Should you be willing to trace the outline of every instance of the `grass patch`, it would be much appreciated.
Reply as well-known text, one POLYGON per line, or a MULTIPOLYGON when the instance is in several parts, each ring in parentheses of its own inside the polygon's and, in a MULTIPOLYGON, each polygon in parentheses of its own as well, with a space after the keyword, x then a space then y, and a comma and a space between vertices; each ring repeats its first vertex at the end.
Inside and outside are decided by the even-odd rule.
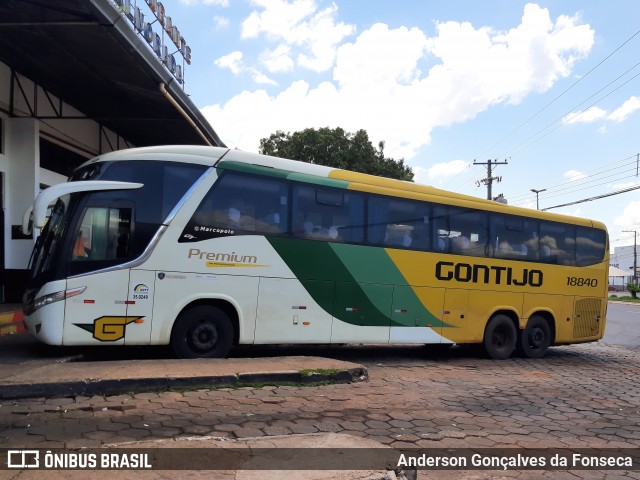
POLYGON ((614 295, 612 295, 608 297, 610 300, 626 302, 631 303, 640 303, 640 298, 634 298, 630 296, 621 296, 621 297, 614 295))

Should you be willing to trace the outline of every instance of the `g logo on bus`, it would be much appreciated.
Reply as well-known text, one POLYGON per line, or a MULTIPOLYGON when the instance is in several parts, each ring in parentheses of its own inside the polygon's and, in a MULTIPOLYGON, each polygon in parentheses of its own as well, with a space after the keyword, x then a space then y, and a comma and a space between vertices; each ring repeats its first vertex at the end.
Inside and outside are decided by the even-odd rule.
POLYGON ((125 316, 103 316, 95 320, 93 324, 74 324, 74 325, 91 333, 95 339, 106 342, 110 342, 117 341, 125 337, 126 330, 126 326, 132 323, 143 323, 143 317, 137 316, 133 316, 129 317, 125 316))

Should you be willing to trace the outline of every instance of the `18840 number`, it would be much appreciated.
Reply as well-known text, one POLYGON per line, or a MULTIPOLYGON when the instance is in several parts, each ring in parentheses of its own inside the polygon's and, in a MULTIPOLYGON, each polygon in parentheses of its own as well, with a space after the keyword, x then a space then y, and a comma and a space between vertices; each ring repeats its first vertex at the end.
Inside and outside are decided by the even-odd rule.
POLYGON ((569 277, 567 277, 567 286, 574 286, 581 287, 585 286, 590 287, 596 287, 598 284, 598 280, 594 278, 569 277))

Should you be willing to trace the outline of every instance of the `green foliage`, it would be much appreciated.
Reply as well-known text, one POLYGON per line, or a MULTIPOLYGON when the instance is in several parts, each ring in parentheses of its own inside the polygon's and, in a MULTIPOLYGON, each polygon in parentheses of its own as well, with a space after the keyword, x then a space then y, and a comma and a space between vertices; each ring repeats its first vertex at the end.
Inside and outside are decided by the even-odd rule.
POLYGON ((414 176, 411 168, 404 164, 404 159, 397 160, 384 156, 384 142, 380 142, 377 149, 373 146, 366 131, 361 129, 354 133, 345 132, 342 128, 331 129, 326 127, 318 129, 310 128, 290 134, 279 131, 260 141, 260 153, 286 158, 304 161, 310 163, 402 180, 412 181, 414 176))
POLYGON ((639 291, 640 293, 640 284, 629 282, 627 285, 627 289, 631 294, 632 298, 638 298, 637 295, 639 291))

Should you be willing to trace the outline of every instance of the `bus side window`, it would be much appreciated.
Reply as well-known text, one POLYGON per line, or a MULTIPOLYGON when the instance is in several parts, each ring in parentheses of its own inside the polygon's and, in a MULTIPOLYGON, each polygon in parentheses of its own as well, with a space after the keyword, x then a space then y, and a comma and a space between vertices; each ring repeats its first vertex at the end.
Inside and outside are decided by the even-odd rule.
POLYGON ((131 232, 132 207, 87 207, 77 233, 72 252, 72 261, 112 261, 120 259, 127 259, 130 255, 129 241, 131 232))
POLYGON ((429 243, 428 231, 430 218, 430 207, 428 203, 387 197, 369 196, 368 220, 367 224, 369 244, 400 248, 407 248, 421 250, 427 250, 429 243))
POLYGON ((576 265, 576 255, 575 227, 570 225, 550 222, 540 222, 540 260, 547 263, 563 265, 576 265))
POLYGON ((486 256, 489 239, 488 215, 484 212, 453 207, 434 207, 434 230, 436 238, 434 239, 436 250, 441 246, 450 248, 450 253, 473 256, 486 256))
POLYGON ((579 266, 586 266, 595 264, 602 261, 604 257, 606 246, 606 232, 602 230, 591 228, 578 227, 576 230, 576 264, 579 266))
POLYGON ((538 260, 539 241, 538 240, 538 222, 527 218, 500 214, 491 214, 491 238, 492 250, 497 258, 528 260, 538 260))
POLYGON ((225 172, 212 187, 196 210, 183 232, 179 241, 198 241, 225 235, 246 234, 262 234, 283 235, 288 233, 288 184, 283 180, 239 174, 234 172, 225 172))
POLYGON ((300 183, 293 186, 293 233, 295 237, 336 242, 362 243, 364 239, 364 195, 340 189, 322 188, 312 185, 300 183))

